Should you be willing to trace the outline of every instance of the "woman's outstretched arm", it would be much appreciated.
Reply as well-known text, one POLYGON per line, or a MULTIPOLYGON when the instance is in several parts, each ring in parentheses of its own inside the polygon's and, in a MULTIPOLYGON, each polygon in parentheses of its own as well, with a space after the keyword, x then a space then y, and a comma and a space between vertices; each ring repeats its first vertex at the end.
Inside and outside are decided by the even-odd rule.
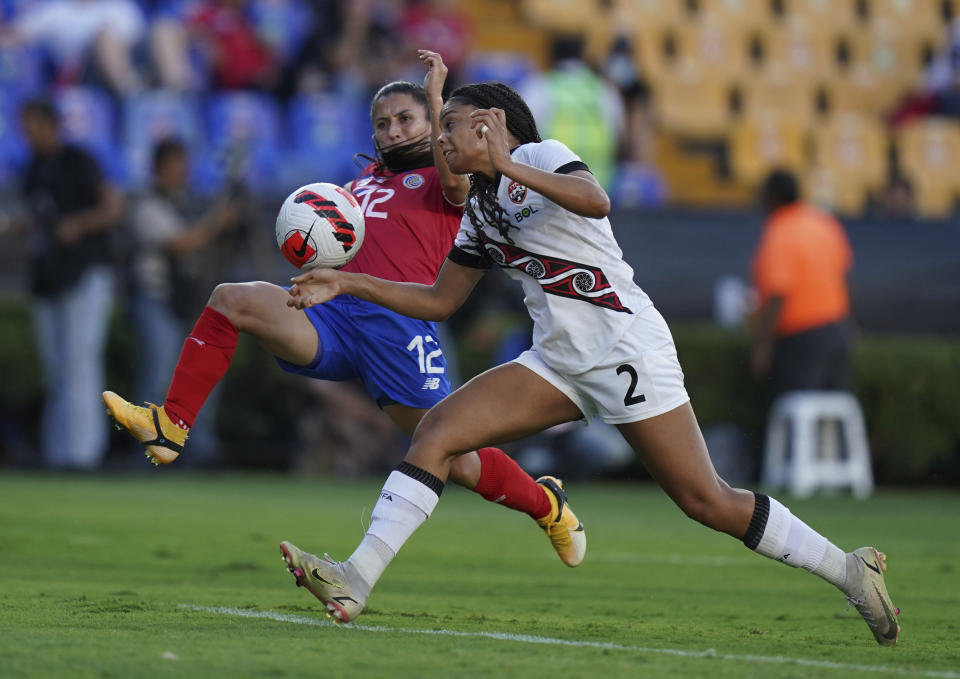
POLYGON ((389 281, 364 274, 347 272, 330 269, 314 269, 293 278, 287 305, 301 309, 325 302, 339 295, 348 294, 374 303, 409 317, 433 321, 445 320, 462 305, 485 272, 481 269, 462 266, 447 259, 443 264, 436 280, 432 285, 389 281))

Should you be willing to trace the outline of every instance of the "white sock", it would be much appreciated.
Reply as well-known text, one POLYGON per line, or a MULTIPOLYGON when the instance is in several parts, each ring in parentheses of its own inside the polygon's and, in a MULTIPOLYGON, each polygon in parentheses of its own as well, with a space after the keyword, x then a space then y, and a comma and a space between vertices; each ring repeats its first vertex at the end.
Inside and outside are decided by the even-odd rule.
POLYGON ((773 498, 757 493, 755 499, 756 504, 750 526, 743 540, 748 547, 763 555, 793 567, 800 567, 813 573, 842 589, 846 580, 846 557, 845 553, 792 514, 786 507, 773 498))
POLYGON ((444 485, 438 478, 419 468, 404 462, 387 479, 372 513, 370 526, 359 546, 344 564, 349 583, 356 593, 365 598, 396 554, 417 528, 430 516, 438 501, 444 485))

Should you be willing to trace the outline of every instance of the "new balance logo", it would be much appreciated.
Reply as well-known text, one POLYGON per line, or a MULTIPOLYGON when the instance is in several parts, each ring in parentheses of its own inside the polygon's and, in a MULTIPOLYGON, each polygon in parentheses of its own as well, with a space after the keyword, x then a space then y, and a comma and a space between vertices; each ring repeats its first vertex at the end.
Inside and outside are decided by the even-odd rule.
POLYGON ((423 390, 437 390, 440 386, 440 378, 427 378, 421 388, 423 390))

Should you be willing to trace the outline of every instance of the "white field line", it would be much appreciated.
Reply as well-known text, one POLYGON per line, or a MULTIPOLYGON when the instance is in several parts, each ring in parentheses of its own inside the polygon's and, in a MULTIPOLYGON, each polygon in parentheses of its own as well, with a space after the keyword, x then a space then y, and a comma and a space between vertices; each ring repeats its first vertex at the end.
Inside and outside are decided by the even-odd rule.
POLYGON ((225 607, 215 607, 181 604, 180 607, 196 611, 250 618, 268 619, 273 621, 338 629, 345 632, 354 631, 471 638, 483 638, 513 642, 625 651, 634 653, 668 655, 689 658, 707 658, 759 664, 771 664, 792 665, 849 671, 880 673, 903 676, 928 677, 934 679, 960 679, 960 673, 949 671, 937 671, 879 665, 865 665, 801 658, 720 653, 713 649, 698 651, 679 649, 646 647, 605 642, 563 639, 539 636, 498 632, 470 632, 440 629, 415 629, 354 624, 336 625, 328 620, 266 611, 258 611, 225 607))

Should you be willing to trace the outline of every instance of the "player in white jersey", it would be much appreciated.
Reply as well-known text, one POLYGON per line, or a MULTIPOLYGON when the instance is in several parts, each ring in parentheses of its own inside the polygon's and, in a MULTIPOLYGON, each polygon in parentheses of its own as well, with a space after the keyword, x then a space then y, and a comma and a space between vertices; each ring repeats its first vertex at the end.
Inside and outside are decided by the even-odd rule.
MULTIPOLYGON (((520 96, 503 84, 478 84, 457 88, 441 110, 439 146, 452 172, 471 175, 468 203, 455 244, 433 286, 394 282, 332 270, 316 270, 295 278, 288 305, 302 308, 349 293, 415 318, 442 320, 462 304, 488 267, 497 263, 524 286, 526 306, 535 325, 533 347, 513 361, 482 373, 432 408, 419 424, 404 462, 388 477, 365 540, 386 541, 394 553, 433 511, 454 458, 486 442, 516 440, 560 423, 596 415, 617 427, 655 479, 690 518, 742 540, 750 548, 772 559, 811 571, 839 588, 861 613, 880 645, 897 642, 900 624, 883 582, 884 556, 871 546, 845 553, 792 514, 783 504, 763 494, 729 487, 715 471, 683 385, 683 378, 668 326, 636 283, 610 230, 608 197, 578 157, 558 140, 540 141, 533 118, 520 96)), ((322 573, 330 583, 330 596, 350 594, 349 618, 360 613, 370 590, 390 559, 356 565, 348 571, 369 574, 362 583, 345 576, 341 563, 325 560, 322 573)))

